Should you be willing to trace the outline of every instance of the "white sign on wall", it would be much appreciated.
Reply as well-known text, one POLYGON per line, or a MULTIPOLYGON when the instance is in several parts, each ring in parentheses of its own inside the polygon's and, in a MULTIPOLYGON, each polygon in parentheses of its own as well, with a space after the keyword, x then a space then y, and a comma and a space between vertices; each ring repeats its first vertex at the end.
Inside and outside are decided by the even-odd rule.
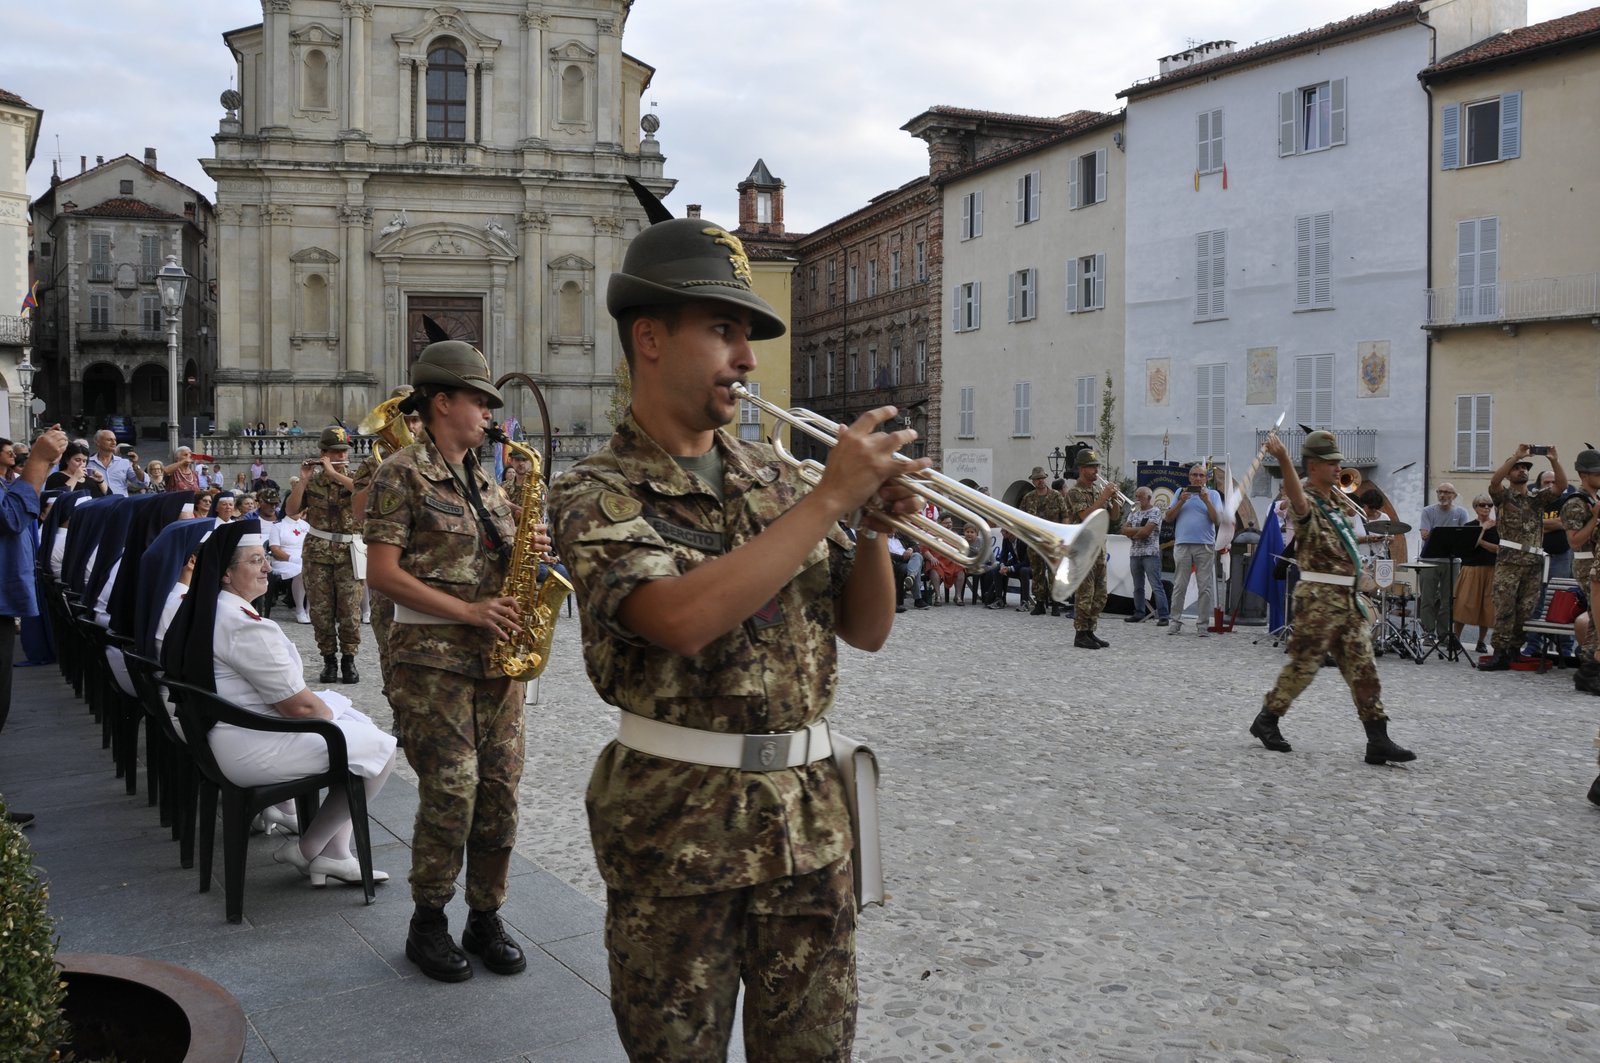
POLYGON ((957 480, 969 479, 983 487, 988 487, 992 490, 992 477, 993 455, 991 449, 947 449, 944 454, 942 470, 944 474, 957 480))

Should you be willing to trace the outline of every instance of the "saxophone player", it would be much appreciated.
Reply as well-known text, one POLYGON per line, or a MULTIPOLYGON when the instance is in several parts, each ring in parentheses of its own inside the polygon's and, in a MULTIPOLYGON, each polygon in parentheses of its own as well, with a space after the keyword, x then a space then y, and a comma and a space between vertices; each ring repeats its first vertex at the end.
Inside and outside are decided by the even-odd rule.
MULTIPOLYGON (((524 759, 523 715, 524 685, 490 664, 491 645, 518 632, 521 621, 516 599, 501 595, 518 526, 508 496, 478 464, 476 452, 502 400, 482 353, 463 341, 444 340, 425 347, 410 376, 415 389, 400 409, 420 414, 427 434, 380 465, 373 479, 366 515, 369 581, 395 604, 395 623, 390 635, 390 698, 410 762, 418 775, 419 805, 415 823, 410 884, 415 907, 406 943, 406 956, 430 978, 454 982, 472 978, 473 967, 463 952, 476 954, 491 972, 510 975, 526 969, 525 955, 496 914, 506 897, 508 867, 517 827, 517 791, 524 759), (467 918, 459 947, 450 935, 446 913, 465 854, 467 918)), ((534 549, 549 549, 542 524, 534 530, 534 549)))

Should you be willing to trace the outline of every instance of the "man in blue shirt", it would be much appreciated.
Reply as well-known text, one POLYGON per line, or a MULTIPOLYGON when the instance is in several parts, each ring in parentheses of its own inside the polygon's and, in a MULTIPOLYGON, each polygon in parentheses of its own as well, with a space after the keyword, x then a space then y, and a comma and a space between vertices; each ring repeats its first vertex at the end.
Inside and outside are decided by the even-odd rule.
MULTIPOLYGON (((4 727, 11 704, 13 665, 17 624, 20 617, 37 615, 34 568, 40 506, 39 495, 46 479, 67 446, 67 438, 57 425, 40 436, 30 450, 28 459, 16 479, 0 490, 0 731, 4 727)), ((30 813, 10 813, 14 822, 24 825, 33 819, 30 813)))
POLYGON ((108 489, 113 494, 126 497, 129 493, 128 482, 133 473, 131 462, 116 453, 117 441, 114 431, 103 429, 95 435, 96 453, 88 458, 89 468, 100 472, 108 489))
POLYGON ((1215 596, 1215 540, 1223 503, 1219 492, 1205 486, 1207 473, 1204 464, 1196 464, 1189 469, 1189 484, 1175 495, 1173 505, 1163 514, 1166 521, 1175 522, 1174 549, 1175 580, 1171 600, 1173 621, 1168 631, 1169 636, 1180 634, 1183 626, 1182 612, 1192 567, 1198 590, 1196 627, 1198 636, 1207 637, 1215 596))

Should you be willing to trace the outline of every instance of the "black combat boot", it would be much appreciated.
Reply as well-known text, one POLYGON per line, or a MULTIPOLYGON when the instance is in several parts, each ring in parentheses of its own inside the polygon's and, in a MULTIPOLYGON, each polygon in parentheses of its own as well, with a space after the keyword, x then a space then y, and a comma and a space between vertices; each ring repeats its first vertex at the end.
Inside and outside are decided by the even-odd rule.
POLYGON ((1395 744, 1387 735, 1387 720, 1362 721, 1368 740, 1365 758, 1365 763, 1379 765, 1389 762, 1408 762, 1416 759, 1416 754, 1395 744))
POLYGON ((526 969, 526 959, 522 949, 508 933, 496 912, 470 910, 462 940, 462 946, 466 951, 479 956, 490 971, 504 975, 519 973, 526 969))
POLYGON ((1097 633, 1092 629, 1088 632, 1096 641, 1101 648, 1106 648, 1110 645, 1109 641, 1099 637, 1097 633))
POLYGON ((359 682, 360 678, 355 665, 355 657, 350 654, 344 654, 341 659, 341 682, 348 684, 354 684, 359 682))
POLYGON ((1588 661, 1581 664, 1574 675, 1574 685, 1576 691, 1600 695, 1600 663, 1588 661))
POLYGON ((1595 805, 1600 806, 1600 776, 1598 776, 1591 785, 1587 795, 1589 801, 1595 805))
POLYGON ((1279 716, 1272 713, 1264 707, 1250 725, 1249 732, 1262 741, 1263 745, 1269 750, 1288 753, 1292 751, 1292 747, 1282 735, 1279 728, 1279 716))
POLYGON ((318 681, 324 683, 331 683, 338 682, 339 676, 336 655, 332 654, 323 654, 324 665, 318 681))
POLYGON ((465 955, 450 936, 446 917, 442 908, 433 908, 418 904, 411 919, 406 945, 406 955, 427 977, 444 982, 458 982, 470 979, 473 975, 473 970, 465 955))
POLYGON ((1084 631, 1080 631, 1076 633, 1073 645, 1078 648, 1095 649, 1102 648, 1100 641, 1096 639, 1092 632, 1084 631))
POLYGON ((1480 662, 1477 667, 1479 671, 1498 671, 1509 670, 1511 665, 1511 656, 1506 653, 1496 650, 1489 658, 1480 662))
POLYGON ((1044 615, 1046 609, 1046 605, 1043 599, 1037 599, 1029 615, 1035 616, 1044 615))

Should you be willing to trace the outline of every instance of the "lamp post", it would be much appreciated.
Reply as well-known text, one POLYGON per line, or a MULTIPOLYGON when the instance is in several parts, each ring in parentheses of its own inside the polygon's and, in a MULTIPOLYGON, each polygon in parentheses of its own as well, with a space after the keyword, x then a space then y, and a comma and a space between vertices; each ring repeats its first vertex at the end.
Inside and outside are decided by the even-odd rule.
POLYGON ((1066 455, 1058 445, 1047 457, 1048 464, 1051 470, 1052 478, 1060 477, 1066 455))
POLYGON ((179 444, 178 355, 178 335, 184 300, 190 277, 178 262, 176 256, 169 255, 166 263, 157 274, 157 281, 166 322, 168 346, 168 378, 169 406, 168 435, 169 455, 176 454, 179 444))
POLYGON ((33 395, 32 384, 37 368, 30 362, 31 348, 24 345, 22 359, 16 370, 22 392, 24 416, 24 431, 21 438, 25 441, 31 440, 33 429, 34 414, 32 408, 33 395))

